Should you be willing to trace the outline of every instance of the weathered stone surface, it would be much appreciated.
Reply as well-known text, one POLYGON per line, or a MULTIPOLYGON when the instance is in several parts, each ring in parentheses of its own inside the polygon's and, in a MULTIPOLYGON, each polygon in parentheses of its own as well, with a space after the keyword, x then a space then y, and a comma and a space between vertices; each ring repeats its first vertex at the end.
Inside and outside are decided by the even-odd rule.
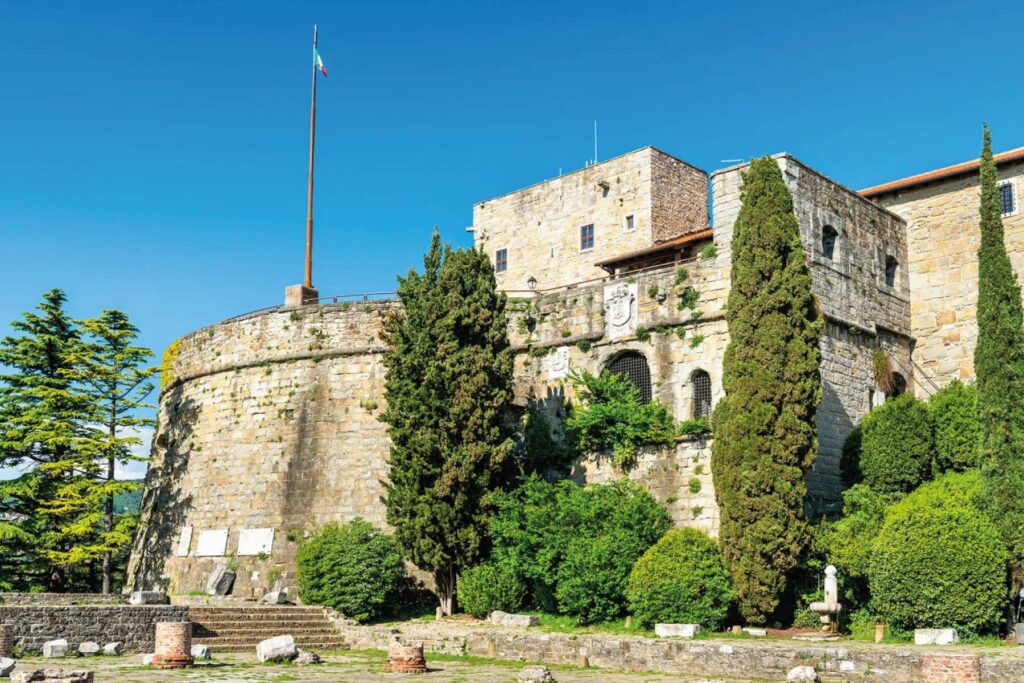
POLYGON ((139 653, 151 651, 154 647, 154 623, 161 621, 182 621, 188 619, 188 608, 181 606, 131 606, 123 605, 78 606, 62 605, 28 607, 0 605, 0 622, 4 622, 12 639, 17 640, 25 651, 42 651, 45 640, 51 640, 55 634, 75 644, 89 639, 98 642, 116 641, 121 643, 124 652, 139 653))
POLYGON ((423 643, 409 645, 404 643, 398 637, 393 637, 388 647, 388 671, 395 673, 423 673, 427 672, 423 643))
POLYGON ((151 662, 152 666, 161 669, 179 669, 191 667, 194 662, 191 653, 191 647, 192 625, 190 621, 181 621, 179 622, 158 622, 155 626, 155 638, 154 655, 151 662))
POLYGON ((786 683, 819 683, 820 679, 815 669, 810 666, 799 666, 791 669, 787 674, 786 683))
POLYGON ((42 670, 16 670, 11 675, 11 683, 32 683, 40 681, 47 681, 51 683, 93 683, 95 677, 91 671, 81 670, 55 669, 44 669, 42 670))
POLYGON ((555 679, 547 667, 534 665, 524 668, 517 678, 517 683, 555 683, 555 679))
POLYGON ((4 624, 0 622, 0 657, 9 658, 13 656, 13 648, 14 644, 13 629, 8 627, 4 624))
POLYGON ((101 652, 101 648, 99 644, 94 641, 84 641, 78 645, 78 654, 82 656, 96 656, 101 652))
POLYGON ((155 591, 135 591, 130 594, 128 601, 129 605, 166 605, 170 602, 166 593, 155 591))
POLYGON ((154 654, 152 653, 148 653, 143 655, 142 659, 142 663, 144 666, 148 666, 152 665, 154 654))
POLYGON ((655 632, 658 637, 671 637, 692 638, 698 634, 700 630, 700 624, 655 624, 655 632))
POLYGON ((121 642, 113 642, 104 644, 103 651, 104 655, 111 656, 120 656, 123 650, 123 646, 121 642))
POLYGON ((763 628, 747 627, 742 629, 743 632, 753 637, 767 637, 767 630, 763 628))
POLYGON ((289 603, 288 593, 287 590, 278 590, 276 591, 272 591, 263 595, 259 601, 260 604, 268 604, 272 605, 285 604, 289 603))
POLYGON ((211 652, 209 646, 202 644, 192 644, 190 652, 192 657, 196 660, 211 660, 211 652))
POLYGON ((5 657, 0 657, 0 678, 4 677, 8 677, 15 668, 16 662, 14 659, 5 657))
POLYGON ((231 594, 236 576, 235 572, 230 570, 224 566, 218 566, 210 575, 206 585, 206 591, 208 595, 215 596, 222 596, 231 594))
POLYGON ((497 610, 491 613, 490 618, 491 623, 502 626, 519 627, 529 627, 539 624, 539 617, 531 615, 527 615, 513 614, 497 610))
POLYGON ((321 657, 317 653, 309 651, 304 651, 300 649, 298 655, 294 660, 297 665, 313 665, 322 663, 321 657))
POLYGON ((69 644, 66 639, 58 639, 44 642, 42 648, 42 656, 48 658, 63 657, 68 654, 69 644))
POLYGON ((262 662, 271 661, 290 661, 296 658, 299 653, 293 637, 290 635, 282 635, 261 641, 257 646, 256 650, 258 659, 262 662))
POLYGON ((915 645, 946 645, 959 642, 958 634, 955 629, 915 629, 914 634, 914 639, 915 645))

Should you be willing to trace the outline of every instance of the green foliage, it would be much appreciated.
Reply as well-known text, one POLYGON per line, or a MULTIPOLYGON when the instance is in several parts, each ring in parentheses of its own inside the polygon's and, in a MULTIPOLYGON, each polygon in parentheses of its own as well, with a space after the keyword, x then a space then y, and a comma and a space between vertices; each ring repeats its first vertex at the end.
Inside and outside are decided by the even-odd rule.
POLYGON ((678 285, 683 283, 689 277, 689 273, 687 268, 681 266, 677 268, 675 278, 675 284, 678 285))
POLYGON ((816 412, 823 391, 819 374, 822 322, 811 292, 811 281, 790 194, 775 161, 769 158, 755 159, 744 175, 740 211, 734 227, 731 286, 726 310, 730 340, 723 362, 724 398, 719 402, 712 421, 714 429, 712 468, 721 515, 720 545, 736 589, 741 613, 749 623, 765 623, 777 608, 790 576, 809 542, 810 532, 804 514, 806 491, 804 476, 817 453, 816 412))
POLYGON ((931 472, 933 453, 933 443, 930 417, 927 406, 909 394, 902 394, 871 410, 862 421, 860 468, 865 483, 876 491, 890 493, 911 491, 927 479, 931 472))
POLYGON ((660 292, 659 286, 657 284, 653 284, 647 289, 648 297, 652 299, 656 299, 660 292))
POLYGON ((693 310, 696 306, 699 296, 699 292, 694 287, 690 286, 685 289, 680 296, 677 307, 680 311, 687 309, 693 310))
POLYGON ((978 338, 974 354, 979 422, 982 435, 981 458, 990 510, 1014 556, 1014 564, 1018 567, 1024 565, 1024 333, 1020 286, 1006 251, 997 173, 991 150, 991 134, 986 125, 980 167, 980 233, 977 318, 978 338))
POLYGON ((706 259, 715 258, 717 255, 717 247, 713 244, 706 245, 701 251, 700 254, 701 257, 706 259))
POLYGON ((878 615, 897 628, 957 628, 962 635, 990 633, 998 630, 1006 601, 1006 576, 1008 555, 997 528, 975 504, 981 493, 978 473, 950 473, 916 490, 890 509, 875 542, 869 572, 873 608, 878 615))
POLYGON ((589 353, 592 347, 592 343, 590 340, 583 339, 576 341, 576 345, 579 350, 584 353, 589 353))
POLYGON ((697 436, 711 433, 711 424, 709 418, 704 417, 681 421, 678 428, 679 434, 686 436, 697 436))
POLYGON ((637 340, 644 342, 648 341, 651 337, 651 330, 645 327, 638 327, 636 330, 636 336, 637 340))
POLYGON ((325 606, 337 610, 349 618, 364 622, 382 616, 397 591, 404 572, 402 555, 393 537, 383 533, 361 518, 357 518, 343 525, 332 523, 318 530, 300 545, 297 556, 297 579, 299 595, 305 603, 325 606))
POLYGON ((529 405, 519 426, 519 431, 513 455, 518 466, 520 474, 536 473, 540 474, 551 473, 566 474, 571 467, 573 456, 571 450, 554 437, 551 422, 543 411, 534 405, 529 405))
POLYGON ((696 623, 711 631, 720 630, 724 624, 730 606, 735 596, 728 571, 725 567, 716 543, 704 533, 694 529, 675 529, 667 533, 636 562, 630 574, 627 591, 630 609, 640 626, 649 628, 658 623, 696 623))
POLYGON ((506 487, 511 474, 512 428, 507 416, 513 397, 513 352, 507 336, 506 296, 496 290, 493 267, 482 251, 442 248, 439 234, 435 231, 422 274, 412 271, 399 281, 398 295, 404 306, 385 320, 386 409, 381 416, 391 438, 389 481, 384 483, 387 519, 404 554, 419 568, 433 572, 442 610, 451 615, 457 576, 462 569, 476 564, 487 550, 487 528, 491 512, 487 493, 506 487))
POLYGON ((860 466, 862 435, 861 425, 857 425, 847 435, 842 446, 840 460, 840 476, 845 487, 850 487, 862 481, 863 477, 860 466))
POLYGON ((957 379, 931 396, 928 404, 934 437, 935 473, 950 471, 963 471, 980 466, 980 455, 979 448, 982 434, 978 420, 977 401, 977 391, 975 385, 964 385, 957 379))
POLYGON ((628 481, 582 487, 568 480, 550 484, 535 477, 529 479, 516 491, 498 496, 499 513, 493 520, 491 529, 494 545, 493 558, 526 581, 534 601, 547 611, 573 615, 583 624, 622 616, 626 607, 625 591, 630 571, 636 560, 668 530, 670 522, 667 512, 647 491, 628 481))
POLYGON ((138 331, 120 311, 107 310, 94 320, 76 321, 64 311, 65 295, 57 289, 47 292, 36 311, 11 324, 17 334, 0 340, 0 441, 0 466, 24 471, 18 478, 0 483, 0 575, 15 577, 15 587, 45 586, 49 590, 109 591, 123 562, 136 525, 136 515, 115 513, 114 497, 138 489, 138 482, 114 481, 114 465, 133 459, 130 449, 140 443, 139 438, 125 434, 126 430, 151 424, 152 420, 136 417, 138 408, 150 408, 141 401, 153 389, 149 379, 155 371, 141 368, 152 352, 133 343, 138 331))
POLYGON ((614 464, 622 470, 628 470, 634 467, 639 446, 643 444, 673 444, 675 440, 675 427, 666 407, 657 401, 643 402, 637 387, 626 377, 604 370, 598 377, 587 372, 569 375, 579 401, 572 405, 565 423, 568 441, 577 453, 590 453, 612 449, 614 464))
POLYGON ((485 618, 494 610, 513 612, 521 606, 526 593, 526 587, 522 579, 505 564, 489 562, 465 570, 458 580, 458 597, 460 605, 464 611, 478 618, 485 618))

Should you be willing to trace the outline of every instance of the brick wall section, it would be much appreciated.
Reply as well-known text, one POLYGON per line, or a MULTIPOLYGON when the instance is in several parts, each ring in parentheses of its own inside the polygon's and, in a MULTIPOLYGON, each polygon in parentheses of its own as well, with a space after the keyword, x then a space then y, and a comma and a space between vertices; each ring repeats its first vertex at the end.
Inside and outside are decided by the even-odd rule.
POLYGON ((176 606, 0 606, 0 623, 4 623, 15 643, 22 651, 39 652, 46 641, 62 638, 68 639, 71 651, 75 651, 81 642, 94 641, 102 645, 109 642, 122 642, 126 653, 152 652, 154 646, 155 624, 159 622, 180 622, 188 619, 188 608, 176 606))
POLYGON ((977 655, 944 653, 933 655, 926 655, 921 657, 921 683, 980 683, 981 679, 980 659, 977 655))
MULTIPOLYGON (((912 334, 918 339, 913 355, 925 372, 941 387, 954 379, 969 380, 974 378, 973 354, 977 336, 976 312, 978 277, 977 252, 980 240, 979 217, 979 188, 977 172, 877 197, 875 201, 904 218, 908 225, 909 285, 913 294, 911 306, 912 334)), ((1019 281, 1024 273, 1024 211, 1019 207, 1024 200, 1024 161, 999 167, 999 179, 1016 185, 1017 214, 1003 218, 1006 246, 1019 281)))
MULTIPOLYGON (((813 277, 812 288, 828 321, 822 346, 823 400, 818 412, 819 454, 807 481, 810 496, 827 508, 840 492, 839 459, 843 440, 869 409, 869 399, 875 387, 871 358, 877 347, 887 350, 911 387, 913 379, 910 357, 910 283, 905 265, 908 261, 904 222, 897 216, 813 170, 791 156, 783 154, 774 157, 793 196, 795 213, 813 277), (826 258, 822 251, 822 230, 831 225, 839 235, 833 259, 826 258), (885 284, 884 265, 887 254, 895 257, 901 265, 893 288, 885 284)), ((741 206, 740 193, 746 164, 714 172, 711 177, 715 228, 714 239, 720 253, 730 258, 733 228, 741 206)))
POLYGON ((538 289, 549 289, 604 276, 605 272, 593 264, 606 259, 650 246, 655 242, 707 228, 707 179, 705 173, 650 146, 475 205, 473 211, 475 245, 483 249, 493 261, 496 250, 507 249, 508 270, 497 275, 499 288, 508 291, 526 291, 528 278, 536 278, 538 289), (594 248, 581 252, 580 227, 594 224, 594 248), (625 230, 626 218, 634 216, 634 229, 625 230))

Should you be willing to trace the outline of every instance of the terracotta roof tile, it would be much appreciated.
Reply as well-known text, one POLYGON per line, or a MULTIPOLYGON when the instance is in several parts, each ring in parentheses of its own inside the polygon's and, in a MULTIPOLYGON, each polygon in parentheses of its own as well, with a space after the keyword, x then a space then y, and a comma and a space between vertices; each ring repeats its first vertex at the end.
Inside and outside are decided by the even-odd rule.
MULTIPOLYGON (((980 162, 977 158, 969 161, 867 188, 859 191, 862 196, 873 197, 921 185, 926 183, 975 171, 979 168, 980 162)), ((1024 146, 994 155, 997 164, 1020 160, 1024 160, 1024 146)))

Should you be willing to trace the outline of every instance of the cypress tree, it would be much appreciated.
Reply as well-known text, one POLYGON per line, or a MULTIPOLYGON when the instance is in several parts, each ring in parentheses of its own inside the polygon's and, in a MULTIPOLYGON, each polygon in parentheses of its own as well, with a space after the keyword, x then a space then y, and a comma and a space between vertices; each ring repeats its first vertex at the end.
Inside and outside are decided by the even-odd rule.
POLYGON ((387 519, 405 556, 421 569, 433 572, 442 613, 452 614, 456 581, 461 571, 477 562, 487 550, 487 530, 491 513, 488 493, 505 487, 513 442, 507 412, 513 397, 513 353, 507 336, 506 297, 497 291, 493 268, 483 252, 443 248, 436 230, 421 274, 413 271, 399 281, 398 293, 404 307, 385 322, 386 409, 380 418, 387 423, 392 444, 389 456, 389 480, 384 482, 387 519))
POLYGON ((804 510, 806 491, 804 476, 815 458, 817 443, 815 418, 822 391, 819 371, 822 324, 811 290, 811 281, 790 194, 774 159, 755 159, 743 177, 742 204, 733 233, 731 287, 726 310, 730 339, 723 362, 724 397, 715 410, 712 470, 721 515, 720 544, 734 581, 742 614, 749 623, 764 624, 777 608, 789 574, 797 565, 810 537, 804 510))
POLYGON ((977 309, 978 337, 974 358, 977 380, 977 407, 980 425, 985 497, 992 509, 992 514, 1012 552, 1015 566, 1020 567, 1024 556, 1024 317, 1022 313, 1021 292, 1005 248, 997 172, 991 149, 991 134, 986 124, 983 131, 983 146, 980 164, 980 229, 978 303, 977 309))

